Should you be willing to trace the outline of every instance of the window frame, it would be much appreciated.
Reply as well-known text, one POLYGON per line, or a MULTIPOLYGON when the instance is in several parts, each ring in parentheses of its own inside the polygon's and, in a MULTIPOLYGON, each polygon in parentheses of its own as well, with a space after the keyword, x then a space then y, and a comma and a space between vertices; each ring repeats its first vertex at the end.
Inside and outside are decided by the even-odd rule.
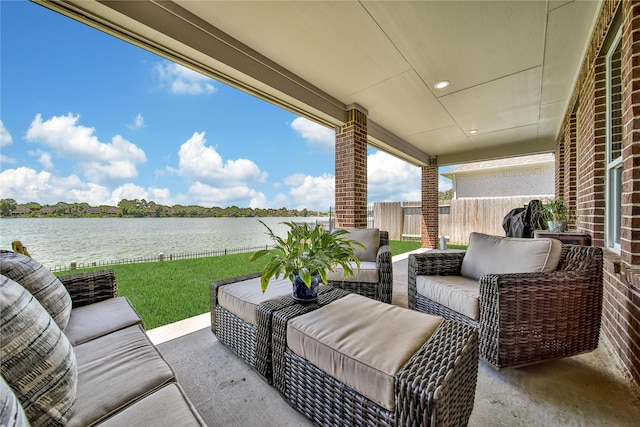
MULTIPOLYGON (((612 160, 612 85, 612 72, 611 61, 616 49, 621 42, 622 37, 622 28, 619 27, 606 55, 606 159, 605 166, 606 170, 605 179, 605 241, 607 247, 617 252, 621 250, 620 242, 621 228, 621 202, 622 184, 621 180, 622 166, 622 149, 620 149, 620 155, 612 160)), ((622 73, 622 64, 621 67, 620 73, 622 73)))

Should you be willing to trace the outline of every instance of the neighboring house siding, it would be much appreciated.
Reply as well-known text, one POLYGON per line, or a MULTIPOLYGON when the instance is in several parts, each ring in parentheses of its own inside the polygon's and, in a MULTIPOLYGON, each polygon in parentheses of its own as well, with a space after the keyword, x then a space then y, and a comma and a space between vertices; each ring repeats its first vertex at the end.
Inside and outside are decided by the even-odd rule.
POLYGON ((550 164, 547 166, 541 167, 480 172, 456 176, 455 185, 455 198, 485 197, 507 197, 533 195, 545 194, 554 195, 554 165, 550 164))

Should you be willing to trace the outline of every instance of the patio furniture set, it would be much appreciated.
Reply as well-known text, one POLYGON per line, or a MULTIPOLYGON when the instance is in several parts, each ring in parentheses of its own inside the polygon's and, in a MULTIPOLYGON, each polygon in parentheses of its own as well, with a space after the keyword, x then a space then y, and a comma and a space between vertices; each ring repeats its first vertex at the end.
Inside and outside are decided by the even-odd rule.
POLYGON ((593 350, 597 347, 602 298, 602 254, 599 248, 561 244, 558 240, 507 238, 473 233, 467 251, 433 251, 409 256, 409 309, 403 308, 340 287, 342 280, 321 286, 317 302, 301 304, 292 299, 290 281, 272 281, 265 295, 260 292, 259 274, 211 283, 212 331, 220 340, 253 367, 282 394, 288 403, 319 425, 357 425, 380 426, 411 425, 465 426, 473 409, 479 358, 498 369, 518 366, 593 350))
MULTIPOLYGON (((602 302, 602 252, 600 248, 562 244, 558 240, 506 238, 472 233, 467 251, 432 251, 408 256, 408 309, 390 304, 392 268, 387 233, 372 229, 357 232, 369 245, 371 259, 361 263, 361 272, 351 279, 333 275, 320 289, 317 301, 301 303, 293 299, 289 280, 273 280, 264 294, 257 274, 211 283, 211 329, 215 335, 273 385, 292 406, 319 425, 403 426, 408 425, 456 426, 467 424, 473 408, 480 358, 498 369, 515 367, 589 351, 597 348, 602 302)), ((187 425, 201 426, 205 424, 181 388, 172 369, 149 340, 142 320, 125 297, 118 297, 114 272, 108 270, 58 277, 26 255, 3 251, 0 255, 1 328, 0 371, 0 425, 187 425)))

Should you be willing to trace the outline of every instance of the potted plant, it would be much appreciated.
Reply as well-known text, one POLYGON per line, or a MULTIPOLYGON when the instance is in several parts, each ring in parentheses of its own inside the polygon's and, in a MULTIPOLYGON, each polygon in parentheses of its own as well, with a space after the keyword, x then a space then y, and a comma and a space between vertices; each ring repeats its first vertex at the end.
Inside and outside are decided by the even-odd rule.
POLYGON ((272 255, 261 274, 261 289, 265 292, 272 277, 287 277, 293 283, 293 296, 295 300, 310 301, 317 299, 317 292, 320 281, 327 283, 327 273, 337 265, 342 267, 346 275, 353 275, 352 262, 359 268, 360 262, 355 255, 356 247, 365 248, 361 243, 347 239, 348 230, 337 229, 328 233, 322 225, 298 224, 294 222, 282 222, 289 227, 286 238, 282 238, 276 235, 264 222, 259 221, 267 228, 267 232, 276 245, 273 250, 266 249, 256 252, 251 256, 250 262, 268 254, 272 255))
POLYGON ((572 211, 565 203, 562 197, 557 198, 548 200, 543 205, 542 211, 544 218, 547 222, 549 230, 553 232, 565 232, 567 224, 570 220, 572 211))

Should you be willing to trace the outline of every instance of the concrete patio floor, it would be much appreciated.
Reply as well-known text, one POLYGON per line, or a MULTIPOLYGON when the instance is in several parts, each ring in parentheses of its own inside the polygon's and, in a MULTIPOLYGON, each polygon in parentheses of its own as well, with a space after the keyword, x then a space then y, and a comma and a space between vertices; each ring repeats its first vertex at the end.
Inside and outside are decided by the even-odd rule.
MULTIPOLYGON (((637 389, 625 378, 614 362, 608 349, 603 344, 594 352, 518 369, 496 371, 483 362, 479 362, 479 376, 474 409, 469 422, 469 426, 640 426, 640 396, 637 389)), ((149 335, 167 361, 172 365, 183 388, 209 426, 304 426, 313 424, 288 405, 285 400, 250 367, 217 340, 210 330, 209 312, 200 316, 150 331, 149 335)), ((406 306, 407 254, 394 257, 394 304, 406 306)))

